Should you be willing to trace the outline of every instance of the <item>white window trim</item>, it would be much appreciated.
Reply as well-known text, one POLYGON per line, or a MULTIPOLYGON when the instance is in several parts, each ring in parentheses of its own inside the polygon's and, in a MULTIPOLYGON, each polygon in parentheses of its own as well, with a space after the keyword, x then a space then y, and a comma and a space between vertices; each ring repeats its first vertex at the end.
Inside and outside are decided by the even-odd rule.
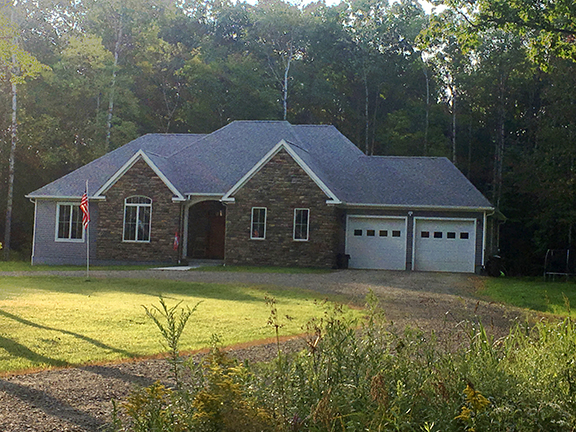
MULTIPOLYGON (((60 215, 60 210, 61 206, 70 206, 74 206, 78 207, 78 211, 82 212, 79 208, 81 202, 58 202, 57 205, 56 217, 55 226, 55 241, 60 242, 83 243, 85 240, 85 230, 82 226, 82 238, 78 239, 74 239, 70 238, 72 226, 71 219, 70 221, 69 234, 68 232, 69 237, 65 238, 59 238, 58 236, 60 215)), ((71 207, 70 220, 72 217, 73 212, 71 207)))
POLYGON ((310 209, 308 208, 295 208, 294 210, 293 227, 293 241, 303 242, 307 242, 309 240, 310 218, 310 209), (303 239, 298 239, 295 237, 296 231, 296 216, 298 211, 303 211, 303 210, 307 211, 306 230, 306 237, 303 239))
POLYGON ((265 240, 266 238, 267 222, 267 208, 265 207, 252 207, 251 210, 251 214, 250 235, 250 239, 253 240, 265 240), (264 229, 263 236, 261 237, 255 237, 253 236, 254 218, 254 210, 261 210, 263 209, 264 211, 264 229))
MULTIPOLYGON (((139 195, 134 195, 126 198, 125 197, 124 204, 123 220, 122 237, 124 243, 150 243, 151 239, 152 214, 152 204, 153 200, 147 196, 139 195), (147 206, 150 208, 150 220, 148 236, 148 240, 129 240, 125 239, 125 235, 126 231, 125 232, 126 216, 126 210, 128 206, 132 207, 147 206), (137 198, 140 197, 145 198, 150 200, 150 204, 138 203, 127 203, 127 200, 131 198, 137 198)), ((139 217, 139 211, 136 212, 137 218, 139 217)), ((138 231, 136 229, 136 237, 138 231)))

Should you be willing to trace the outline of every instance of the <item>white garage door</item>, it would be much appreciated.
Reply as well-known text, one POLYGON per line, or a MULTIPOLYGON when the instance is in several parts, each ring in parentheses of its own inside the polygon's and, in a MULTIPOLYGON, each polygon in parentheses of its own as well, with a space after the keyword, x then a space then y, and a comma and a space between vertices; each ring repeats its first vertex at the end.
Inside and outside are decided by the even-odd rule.
POLYGON ((349 216, 347 226, 346 253, 350 255, 349 268, 373 269, 406 270, 406 218, 388 218, 349 216))
POLYGON ((414 270, 423 271, 466 272, 475 272, 475 220, 452 220, 416 219, 415 225, 414 258, 414 270))

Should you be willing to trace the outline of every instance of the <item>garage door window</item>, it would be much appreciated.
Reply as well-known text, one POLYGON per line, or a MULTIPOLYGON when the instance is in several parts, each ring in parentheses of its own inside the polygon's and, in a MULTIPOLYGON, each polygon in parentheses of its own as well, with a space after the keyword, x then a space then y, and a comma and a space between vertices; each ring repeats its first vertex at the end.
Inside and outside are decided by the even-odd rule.
POLYGON ((421 237, 424 238, 429 238, 430 236, 430 232, 428 231, 422 231, 421 233, 421 237))
POLYGON ((382 237, 387 237, 388 235, 388 231, 386 230, 380 230, 379 232, 379 236, 382 237))
POLYGON ((442 234, 444 233, 440 232, 434 232, 434 238, 439 238, 440 240, 443 236, 442 234))
POLYGON ((267 208, 252 207, 251 232, 251 239, 261 240, 265 239, 266 229, 266 222, 267 208))
POLYGON ((375 230, 369 230, 371 229, 367 230, 366 235, 372 237, 376 236, 375 235, 375 230))
POLYGON ((397 230, 393 230, 392 233, 392 237, 401 237, 401 231, 397 230))
POLYGON ((467 232, 461 232, 460 235, 460 239, 468 239, 469 237, 469 233, 467 232))
POLYGON ((450 239, 455 239, 456 237, 456 233, 454 232, 447 232, 447 238, 450 239))
POLYGON ((354 236, 362 236, 362 230, 360 229, 355 229, 354 232, 354 236))

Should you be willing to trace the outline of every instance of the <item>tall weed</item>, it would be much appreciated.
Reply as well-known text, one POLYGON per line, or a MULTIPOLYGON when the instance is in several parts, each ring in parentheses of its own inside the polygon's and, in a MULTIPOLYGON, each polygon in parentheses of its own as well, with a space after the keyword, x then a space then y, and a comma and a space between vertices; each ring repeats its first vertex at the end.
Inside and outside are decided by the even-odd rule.
MULTIPOLYGON (((199 366, 201 379, 187 384, 186 388, 154 396, 148 405, 141 403, 128 414, 136 420, 149 411, 160 413, 155 416, 182 426, 185 418, 187 430, 217 431, 247 430, 308 431, 426 431, 430 432, 471 431, 575 431, 576 424, 576 327, 570 319, 560 322, 539 322, 533 325, 515 325, 506 337, 495 340, 480 323, 461 323, 455 331, 460 337, 463 327, 467 338, 457 346, 437 340, 435 335, 408 328, 400 331, 388 324, 373 294, 367 297, 366 318, 362 321, 349 320, 339 307, 324 306, 323 314, 307 323, 306 349, 296 353, 284 353, 279 348, 276 360, 267 364, 241 365, 214 349, 199 366), (158 404, 157 398, 171 403, 170 412, 165 412, 168 402, 158 404)), ((275 303, 268 300, 272 311, 270 323, 277 338, 281 328, 275 303)))
POLYGON ((150 308, 143 306, 146 314, 154 323, 158 328, 163 339, 163 345, 167 350, 174 380, 179 387, 180 383, 180 369, 182 361, 180 357, 179 342, 183 332, 190 317, 194 313, 201 302, 198 302, 191 310, 189 307, 181 308, 178 314, 178 308, 182 302, 178 303, 172 307, 168 307, 163 297, 159 296, 160 307, 154 305, 150 308))

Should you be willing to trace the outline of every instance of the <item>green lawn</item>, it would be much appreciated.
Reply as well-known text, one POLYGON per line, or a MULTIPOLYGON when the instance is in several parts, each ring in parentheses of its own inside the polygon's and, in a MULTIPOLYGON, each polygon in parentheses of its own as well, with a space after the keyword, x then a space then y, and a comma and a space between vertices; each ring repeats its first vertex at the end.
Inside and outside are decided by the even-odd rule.
POLYGON ((529 309, 540 312, 561 315, 567 315, 568 311, 567 305, 565 300, 566 298, 571 306, 570 315, 576 317, 576 284, 573 282, 547 282, 540 278, 536 279, 532 278, 487 278, 484 288, 478 294, 491 300, 529 309))
MULTIPOLYGON (((193 269, 192 271, 238 272, 271 273, 328 273, 333 271, 329 269, 307 268, 281 267, 267 267, 245 266, 238 266, 208 265, 193 269)), ((87 266, 60 266, 38 265, 32 266, 29 262, 17 261, 0 261, 0 272, 3 271, 85 271, 87 266)), ((115 266, 91 266, 89 271, 116 270, 143 270, 158 267, 158 265, 117 265, 115 266)), ((159 267, 166 267, 164 265, 159 267)))
MULTIPOLYGON (((56 266, 44 265, 36 265, 32 266, 29 262, 19 261, 0 261, 0 272, 5 271, 82 271, 86 271, 86 266, 60 265, 56 266)), ((156 267, 152 265, 118 265, 116 266, 90 266, 90 271, 113 270, 143 270, 156 267)))
MULTIPOLYGON (((270 312, 263 299, 267 294, 276 298, 279 316, 294 316, 293 322, 281 317, 285 324, 281 331, 283 335, 302 333, 302 325, 313 316, 320 316, 324 310, 314 302, 323 298, 309 291, 267 287, 192 283, 173 281, 113 279, 85 281, 81 278, 35 277, 5 277, 0 279, 0 373, 30 369, 74 365, 150 355, 164 351, 157 328, 146 315, 142 306, 159 305, 158 296, 163 295, 169 307, 180 301, 191 308, 198 302, 202 302, 190 320, 182 339, 181 350, 191 350, 207 347, 212 334, 218 334, 225 345, 274 337, 273 330, 267 323, 270 312)), ((360 316, 362 311, 350 310, 350 314, 360 316)))

